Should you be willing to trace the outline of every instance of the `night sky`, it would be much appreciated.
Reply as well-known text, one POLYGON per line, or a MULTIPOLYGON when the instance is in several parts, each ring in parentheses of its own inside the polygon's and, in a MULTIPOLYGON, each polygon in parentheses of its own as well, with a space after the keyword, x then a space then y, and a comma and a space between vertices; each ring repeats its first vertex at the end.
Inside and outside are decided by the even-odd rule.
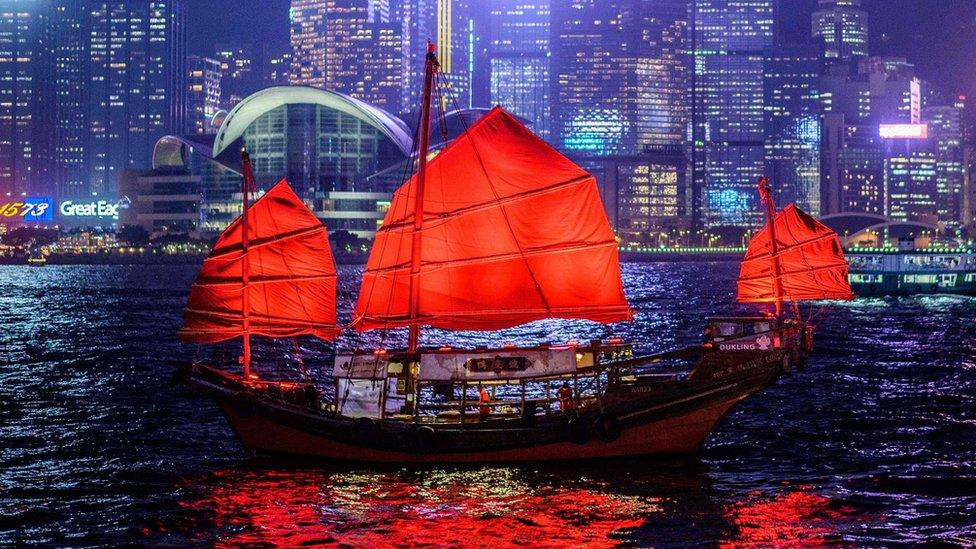
MULTIPOLYGON (((919 77, 935 83, 951 93, 969 95, 976 104, 976 0, 864 0, 870 19, 872 54, 904 56, 917 65, 919 77)), ((288 14, 289 0, 263 0, 246 2, 246 9, 239 0, 190 0, 190 53, 209 54, 217 42, 240 40, 256 41, 272 52, 285 52, 288 47, 288 14)), ((816 7, 816 0, 781 0, 782 35, 788 41, 809 41, 810 15, 816 7)))

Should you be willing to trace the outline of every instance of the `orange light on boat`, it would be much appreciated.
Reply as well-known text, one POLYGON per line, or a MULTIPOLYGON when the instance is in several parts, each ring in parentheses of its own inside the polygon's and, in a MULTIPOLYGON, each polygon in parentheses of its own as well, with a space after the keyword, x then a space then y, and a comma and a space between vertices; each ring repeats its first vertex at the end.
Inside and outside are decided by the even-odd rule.
POLYGON ((374 352, 375 355, 383 355, 387 354, 387 351, 388 350, 380 348, 382 349, 376 349, 374 352))
POLYGON ((439 351, 447 352, 452 350, 452 347, 447 345, 446 345, 439 347, 439 351))
POLYGON ((623 344, 623 339, 620 337, 613 337, 608 340, 608 343, 612 345, 616 345, 623 344))
POLYGON ((507 342, 503 344, 503 348, 514 348, 517 346, 513 343, 511 342, 507 342))
POLYGON ((581 343, 579 341, 575 339, 570 339, 572 340, 567 341, 567 345, 572 346, 577 346, 581 343))

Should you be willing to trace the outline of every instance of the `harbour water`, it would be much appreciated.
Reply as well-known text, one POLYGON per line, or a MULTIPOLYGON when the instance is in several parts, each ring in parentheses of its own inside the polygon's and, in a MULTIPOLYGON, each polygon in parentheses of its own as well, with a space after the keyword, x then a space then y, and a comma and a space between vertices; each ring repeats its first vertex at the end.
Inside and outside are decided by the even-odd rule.
MULTIPOLYGON (((742 404, 725 420, 697 455, 681 461, 632 460, 555 465, 442 467, 406 469, 289 461, 245 454, 213 404, 170 380, 175 367, 193 359, 198 349, 178 343, 175 334, 196 266, 49 266, 41 268, 0 266, 0 544, 102 545, 385 544, 560 546, 584 542, 594 546, 660 546, 826 543, 864 546, 936 541, 976 545, 976 400, 975 299, 952 296, 865 300, 803 309, 819 321, 818 347, 805 370, 786 376, 772 388, 742 404)), ((496 334, 426 334, 458 344, 580 340, 615 335, 631 338, 643 353, 699 342, 706 316, 751 310, 733 305, 736 262, 624 264, 625 289, 638 315, 634 323, 606 328, 587 323, 548 321, 496 334)), ((341 268, 340 319, 348 321, 359 268, 341 268)), ((339 345, 398 345, 401 335, 345 337, 339 345)), ((323 365, 326 345, 305 341, 312 368, 323 365)))

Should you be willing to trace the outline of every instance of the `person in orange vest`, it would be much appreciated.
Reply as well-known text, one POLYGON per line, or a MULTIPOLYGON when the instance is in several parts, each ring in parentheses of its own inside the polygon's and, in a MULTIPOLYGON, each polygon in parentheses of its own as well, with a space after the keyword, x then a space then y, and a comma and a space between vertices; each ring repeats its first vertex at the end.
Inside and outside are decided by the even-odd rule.
POLYGON ((486 387, 482 385, 479 391, 479 405, 480 419, 483 420, 487 419, 491 412, 491 408, 489 405, 490 399, 491 401, 490 395, 486 387))
POLYGON ((575 409, 575 403, 573 397, 573 391, 568 382, 564 382, 557 392, 557 396, 559 401, 561 411, 566 412, 575 409))

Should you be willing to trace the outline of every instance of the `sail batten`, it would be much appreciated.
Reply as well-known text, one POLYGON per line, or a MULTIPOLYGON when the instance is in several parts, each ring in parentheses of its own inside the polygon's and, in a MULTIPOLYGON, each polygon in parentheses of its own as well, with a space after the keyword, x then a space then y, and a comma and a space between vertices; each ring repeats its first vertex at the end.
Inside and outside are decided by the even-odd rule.
POLYGON ((206 258, 190 294, 180 335, 185 342, 213 343, 249 334, 270 337, 291 337, 305 334, 331 341, 338 333, 335 308, 336 272, 325 228, 283 179, 248 208, 248 234, 246 255, 244 249, 242 218, 238 218, 221 234, 210 255, 206 258))
POLYGON ((588 319, 609 324, 632 317, 622 289, 616 241, 604 211, 594 178, 542 141, 501 108, 495 108, 427 163, 423 200, 422 247, 419 267, 414 266, 411 243, 416 229, 416 175, 396 191, 367 263, 353 321, 358 330, 401 327, 419 323, 446 329, 492 330, 552 317, 588 319), (411 278, 420 285, 419 308, 411 313, 408 304, 411 278))
POLYGON ((847 300, 854 297, 847 279, 848 268, 838 236, 835 232, 791 204, 775 215, 771 222, 776 236, 775 255, 769 224, 753 236, 740 269, 737 300, 741 302, 762 303, 831 299, 847 300))

